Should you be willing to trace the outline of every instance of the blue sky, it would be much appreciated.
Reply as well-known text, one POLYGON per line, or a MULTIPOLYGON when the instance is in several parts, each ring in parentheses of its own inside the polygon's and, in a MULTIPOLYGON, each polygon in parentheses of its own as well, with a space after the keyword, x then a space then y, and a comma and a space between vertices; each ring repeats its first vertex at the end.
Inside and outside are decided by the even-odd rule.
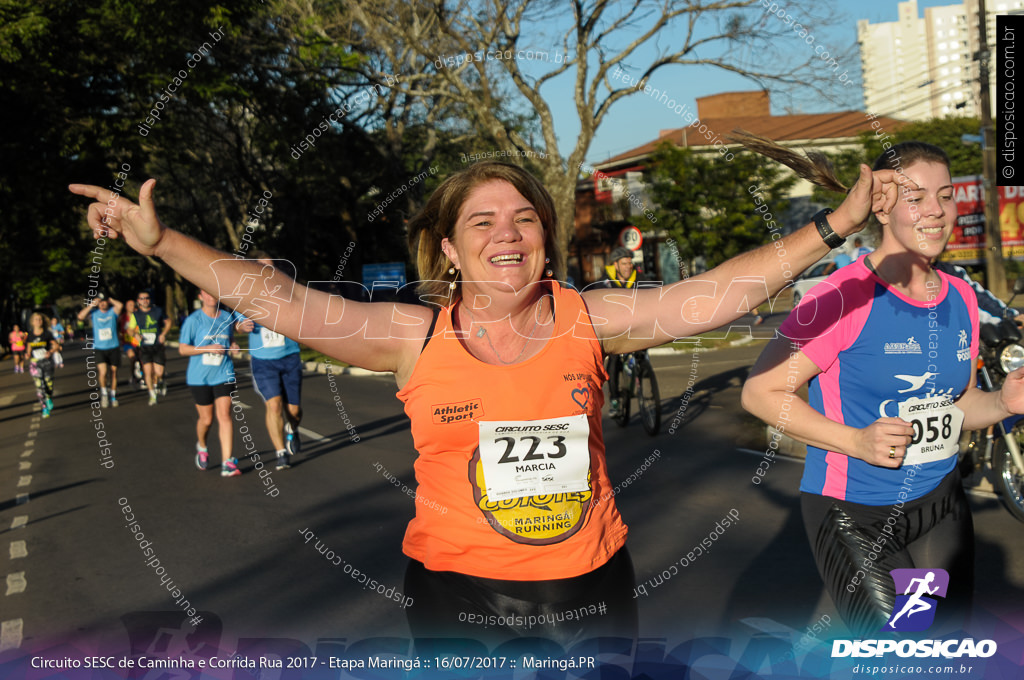
MULTIPOLYGON (((654 102, 646 95, 639 93, 619 101, 612 109, 599 128, 586 156, 588 162, 597 162, 653 140, 660 130, 684 126, 687 121, 662 105, 654 102)), ((696 98, 722 92, 756 89, 751 81, 712 67, 688 66, 665 68, 650 81, 651 86, 671 91, 681 103, 696 113, 696 98)), ((869 19, 872 23, 897 20, 897 0, 857 0, 857 2, 835 1, 836 5, 846 18, 816 32, 819 40, 830 45, 851 46, 856 42, 856 23, 858 19, 869 19)), ((568 155, 579 129, 575 112, 568 97, 561 97, 545 91, 545 97, 552 107, 563 157, 568 155)), ((812 113, 863 108, 862 97, 858 88, 847 93, 841 104, 805 99, 789 103, 802 112, 812 113)), ((945 0, 918 0, 918 9, 921 15, 926 7, 959 4, 945 0)), ((773 114, 785 114, 783 98, 773 95, 773 114)), ((859 74, 859 60, 854 49, 848 72, 859 74)), ((785 0, 774 0, 785 6, 785 0)))

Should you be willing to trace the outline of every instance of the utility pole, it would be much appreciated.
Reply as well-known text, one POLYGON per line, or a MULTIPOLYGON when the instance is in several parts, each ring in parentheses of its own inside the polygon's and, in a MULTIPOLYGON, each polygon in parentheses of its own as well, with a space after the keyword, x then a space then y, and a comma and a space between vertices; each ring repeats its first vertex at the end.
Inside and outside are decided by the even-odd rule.
POLYGON ((986 287, 999 298, 1005 298, 1007 294, 1006 277, 1002 249, 997 178, 995 134, 991 111, 989 76, 990 52, 987 41, 987 23, 986 0, 978 0, 979 50, 978 54, 980 95, 983 166, 983 184, 985 207, 986 257, 986 287))

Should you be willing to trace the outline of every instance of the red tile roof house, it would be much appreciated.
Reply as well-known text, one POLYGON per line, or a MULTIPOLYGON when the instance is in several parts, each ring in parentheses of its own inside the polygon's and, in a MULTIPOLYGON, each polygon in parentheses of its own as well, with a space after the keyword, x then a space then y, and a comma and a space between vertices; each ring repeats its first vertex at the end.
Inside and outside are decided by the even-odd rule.
MULTIPOLYGON (((664 142, 706 153, 720 153, 721 145, 736 148, 725 139, 729 131, 739 128, 800 149, 814 149, 831 152, 860 147, 857 137, 864 132, 872 132, 880 137, 899 129, 905 122, 884 116, 873 116, 860 110, 813 114, 771 115, 769 94, 766 90, 715 94, 697 99, 697 116, 686 110, 687 126, 662 131, 651 141, 593 165, 593 176, 579 182, 576 195, 575 238, 570 246, 569 265, 578 283, 593 282, 601 277, 606 255, 617 246, 620 233, 626 226, 636 226, 643 234, 643 268, 647 276, 667 283, 680 278, 673 247, 666 245, 665 233, 646 217, 644 211, 653 207, 644 187, 643 176, 657 147, 664 142), (625 195, 637 199, 625 202, 631 214, 625 216, 621 207, 625 195)), ((801 179, 790 192, 790 208, 782 218, 786 233, 806 223, 820 207, 810 202, 811 185, 801 179)))

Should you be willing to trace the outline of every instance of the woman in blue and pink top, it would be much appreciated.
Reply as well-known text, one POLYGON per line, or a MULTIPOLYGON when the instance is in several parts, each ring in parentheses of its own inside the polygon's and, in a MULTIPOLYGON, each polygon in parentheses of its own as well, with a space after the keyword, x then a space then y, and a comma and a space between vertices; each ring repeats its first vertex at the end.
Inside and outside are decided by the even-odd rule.
POLYGON ((908 141, 886 149, 874 169, 893 168, 905 178, 900 199, 890 211, 873 213, 883 230, 879 248, 836 272, 809 292, 781 327, 781 334, 765 348, 743 389, 743 404, 751 413, 809 445, 800 494, 805 526, 820 573, 843 620, 853 633, 876 634, 881 630, 918 630, 912 616, 890 625, 898 595, 891 569, 915 569, 946 582, 941 570, 948 572, 948 589, 938 610, 951 626, 964 626, 973 587, 973 525, 956 467, 960 430, 983 428, 1014 413, 1024 412, 1024 372, 1010 374, 1000 392, 986 393, 974 387, 972 368, 978 352, 978 314, 976 296, 966 283, 935 270, 931 263, 945 247, 957 217, 947 156, 939 147, 908 141), (794 394, 794 390, 809 382, 808 403, 794 394))

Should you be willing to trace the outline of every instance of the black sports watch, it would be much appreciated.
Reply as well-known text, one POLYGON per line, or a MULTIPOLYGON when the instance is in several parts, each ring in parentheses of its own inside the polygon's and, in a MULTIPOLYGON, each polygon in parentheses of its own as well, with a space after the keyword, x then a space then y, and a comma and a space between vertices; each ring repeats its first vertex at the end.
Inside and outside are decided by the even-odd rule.
POLYGON ((826 216, 832 213, 833 209, 824 208, 813 216, 813 220, 820 235, 825 244, 832 250, 842 245, 846 242, 845 238, 838 235, 831 227, 826 216))

